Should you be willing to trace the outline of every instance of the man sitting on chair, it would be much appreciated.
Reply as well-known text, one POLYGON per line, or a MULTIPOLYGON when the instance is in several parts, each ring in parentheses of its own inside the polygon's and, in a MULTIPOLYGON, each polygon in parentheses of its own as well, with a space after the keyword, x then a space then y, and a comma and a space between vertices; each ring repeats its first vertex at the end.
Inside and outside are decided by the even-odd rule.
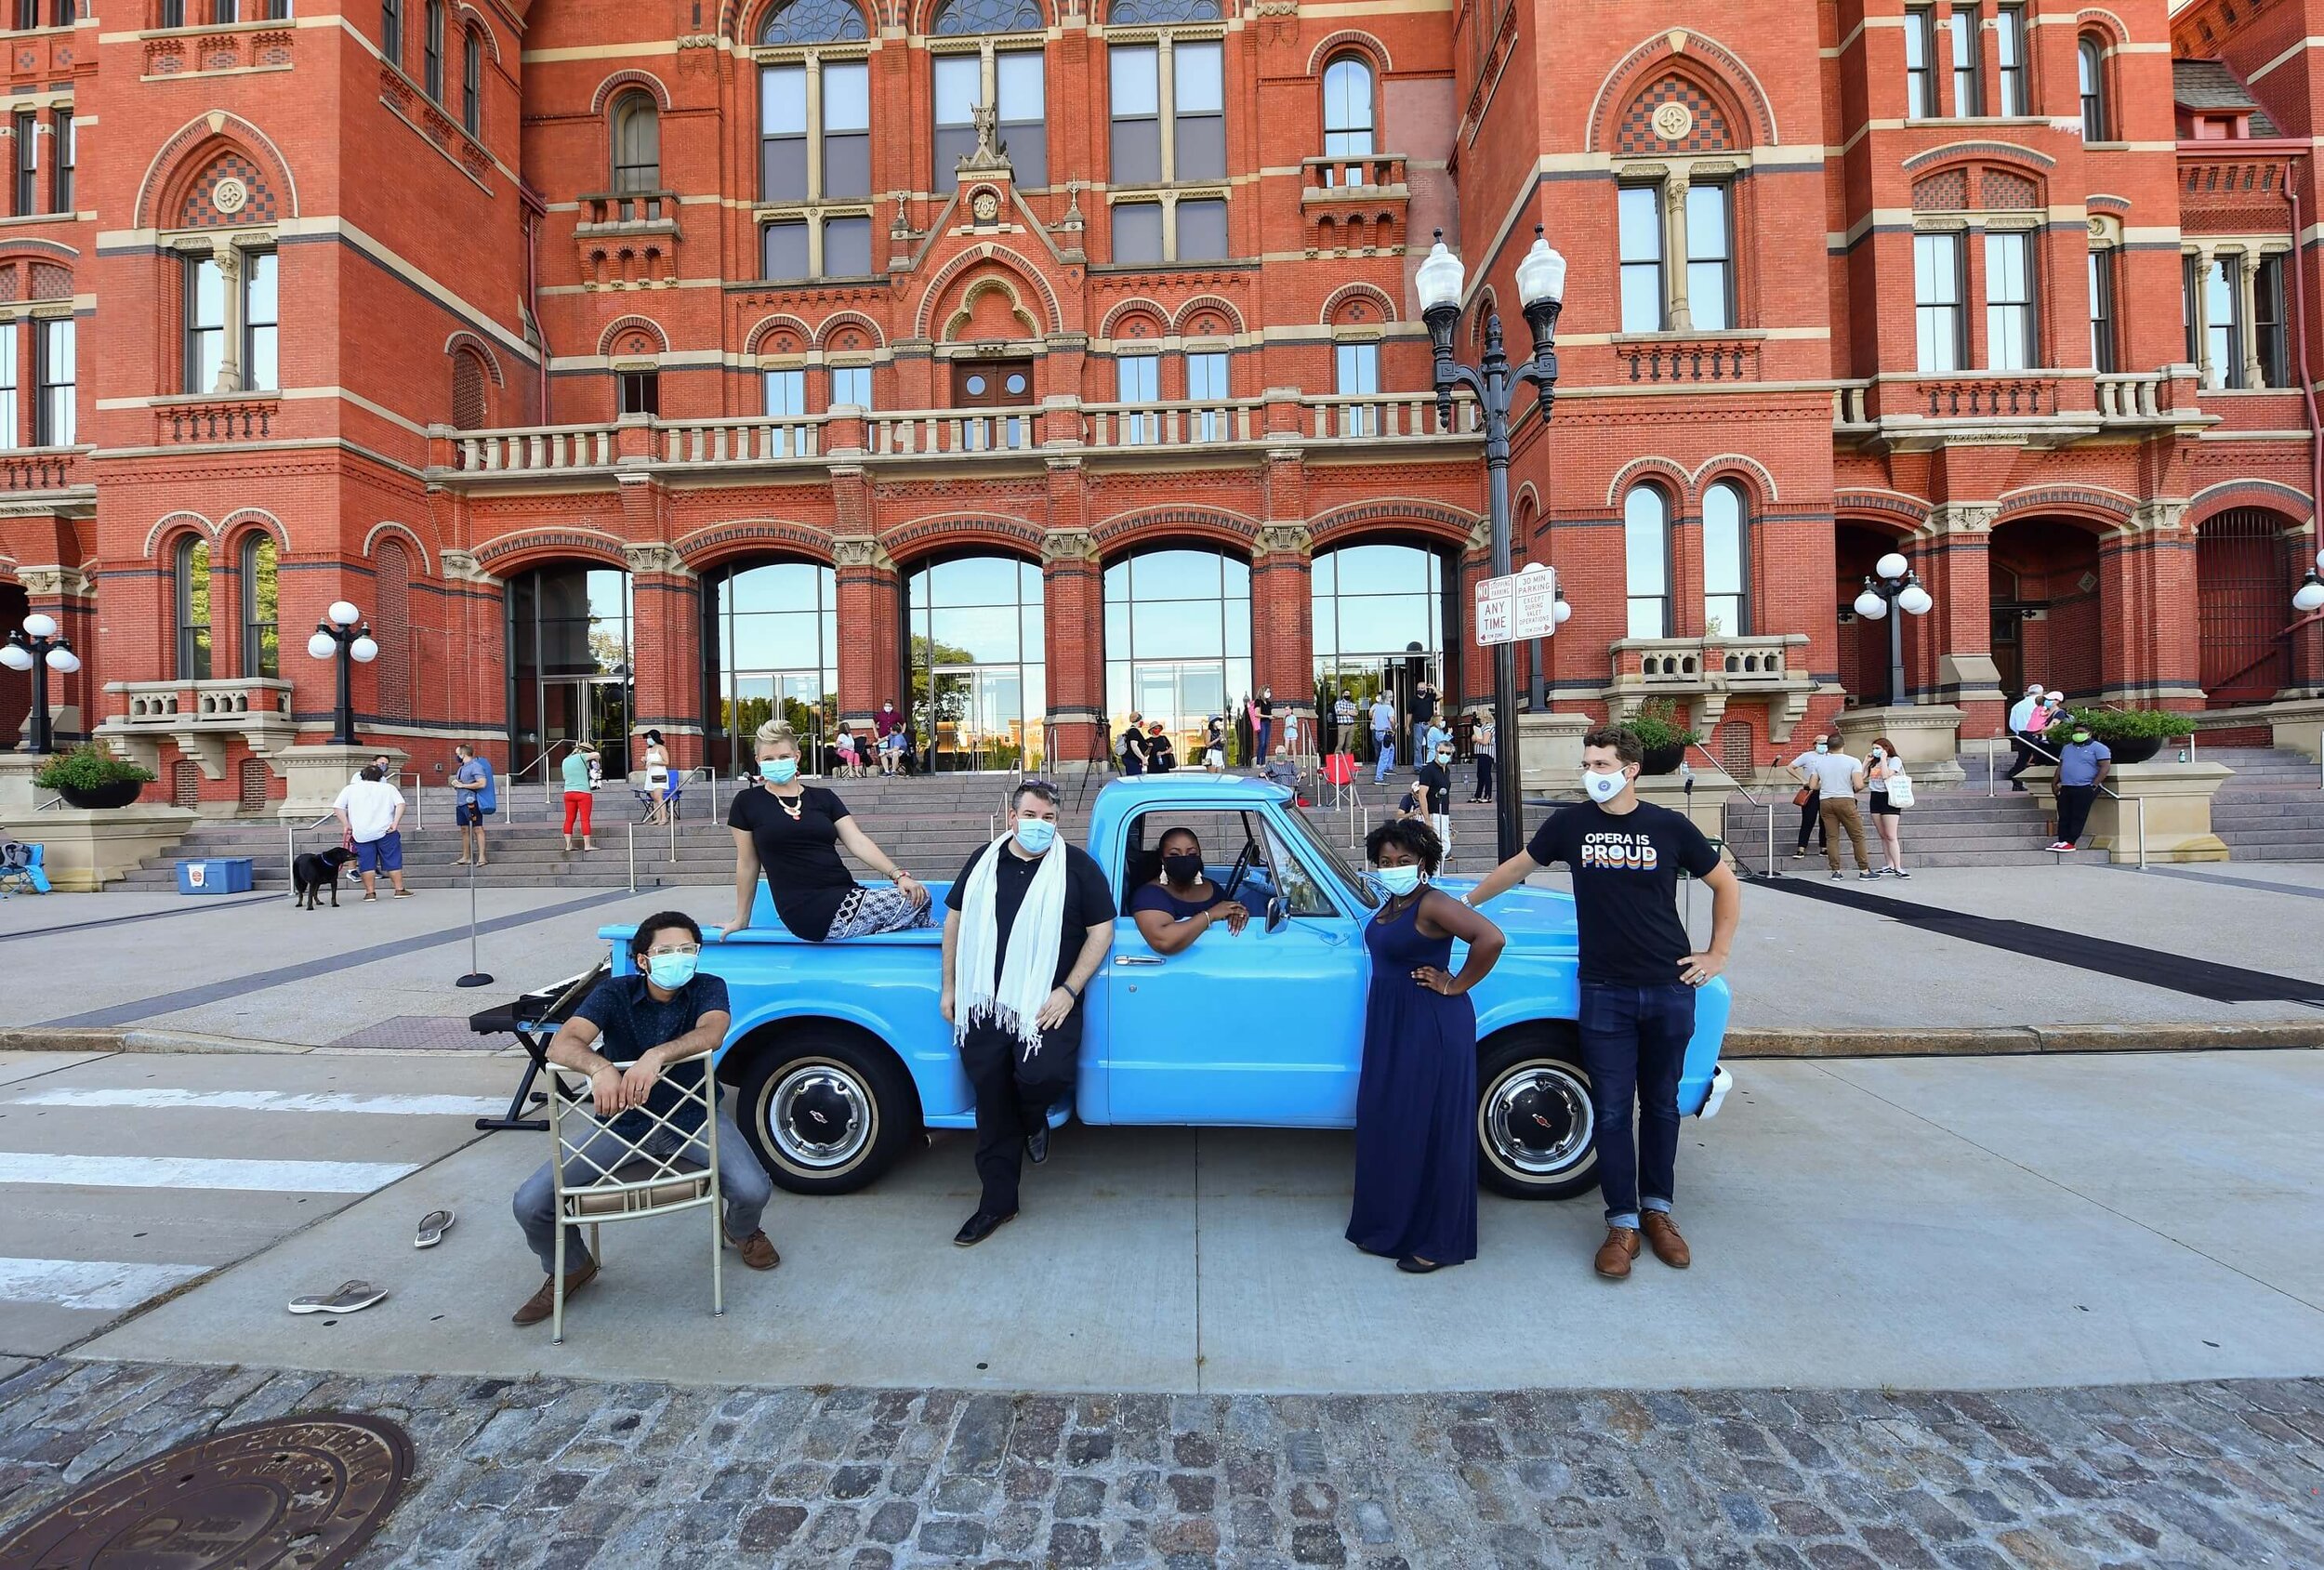
MULTIPOLYGON (((663 912, 644 918, 629 942, 638 973, 601 981, 559 1029, 546 1050, 550 1063, 588 1075, 598 1115, 610 1123, 567 1160, 566 1181, 575 1186, 601 1180, 628 1145, 642 1144, 659 1156, 676 1151, 697 1162, 707 1159, 699 1105, 687 1106, 677 1088, 698 1094, 708 1055, 721 1043, 730 1022, 729 996, 723 979, 695 971, 703 937, 697 923, 681 912, 663 912)), ((770 1178, 722 1103, 718 1117, 718 1181, 724 1207, 723 1236, 753 1270, 772 1270, 780 1259, 759 1224, 772 1193, 770 1178)), ((516 1191, 512 1209, 527 1241, 548 1273, 556 1270, 556 1197, 551 1168, 545 1163, 516 1191)), ((599 1265, 578 1237, 567 1241, 566 1299, 595 1277, 599 1265)), ((511 1315, 520 1326, 540 1323, 552 1313, 552 1278, 511 1315)))

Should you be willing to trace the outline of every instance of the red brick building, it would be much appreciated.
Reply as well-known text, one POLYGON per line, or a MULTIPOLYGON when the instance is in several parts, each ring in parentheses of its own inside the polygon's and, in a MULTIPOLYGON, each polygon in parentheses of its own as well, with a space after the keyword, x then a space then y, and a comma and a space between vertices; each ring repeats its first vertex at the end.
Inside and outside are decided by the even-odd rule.
MULTIPOLYGON (((1307 5, 1296 0, 24 0, 10 19, 9 217, 0 220, 0 623, 57 614, 86 660, 51 691, 68 735, 98 729, 163 767, 180 799, 253 805, 276 793, 269 756, 328 730, 332 672, 301 646, 332 600, 360 606, 382 651, 355 679, 363 734, 435 759, 463 737, 520 766, 570 736, 662 729, 680 762, 730 761, 732 739, 774 711, 825 731, 902 698, 949 764, 1090 759, 1133 707, 1186 732, 1261 689, 1310 714, 1319 693, 1434 679, 1472 702, 1490 679, 1462 614, 1488 543, 1475 411, 1439 429, 1412 275, 1437 228, 1470 263, 1464 358, 1496 308, 1523 340, 1512 270, 1538 223, 1570 259, 1554 418, 1521 399, 1512 473, 1518 556, 1556 565, 1575 614, 1525 662, 1534 709, 1598 715, 1662 693, 1710 721, 1731 764, 1768 761, 1843 705, 1888 701, 1887 630, 1847 609, 1876 557, 1904 550, 1935 602, 1905 627, 1907 700, 1960 706, 1983 735, 2023 679, 2088 697, 2198 707, 2319 690, 2324 651, 2288 603, 2316 542, 2314 131, 2324 79, 2311 0, 1969 4, 1307 5)), ((24 678, 0 672, 0 726, 13 736, 30 703, 24 678)))

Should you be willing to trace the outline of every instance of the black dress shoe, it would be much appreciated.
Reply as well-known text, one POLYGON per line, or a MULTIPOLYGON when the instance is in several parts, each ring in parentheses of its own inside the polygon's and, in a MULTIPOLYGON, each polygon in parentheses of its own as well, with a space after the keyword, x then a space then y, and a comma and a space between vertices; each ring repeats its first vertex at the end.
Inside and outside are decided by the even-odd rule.
POLYGON ((1029 1158, 1036 1166, 1045 1163, 1049 1154, 1050 1128, 1044 1123, 1025 1138, 1026 1152, 1029 1158))
POLYGON ((960 1228, 954 1239, 956 1246, 965 1247, 973 1246, 986 1239, 1000 1227, 1015 1218, 1016 1213, 996 1214, 980 1210, 971 1216, 960 1228))
POLYGON ((1399 1259, 1396 1267, 1400 1272, 1418 1274, 1433 1273, 1446 1267, 1443 1261, 1433 1262, 1424 1260, 1416 1256, 1407 1255, 1399 1259))

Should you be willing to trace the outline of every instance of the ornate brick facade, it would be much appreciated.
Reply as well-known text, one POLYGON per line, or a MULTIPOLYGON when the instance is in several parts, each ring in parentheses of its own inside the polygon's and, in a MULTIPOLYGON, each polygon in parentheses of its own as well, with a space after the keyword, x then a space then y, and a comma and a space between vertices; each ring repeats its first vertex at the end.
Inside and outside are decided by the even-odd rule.
MULTIPOLYGON (((1554 417, 1520 400, 1512 481, 1519 558, 1555 564, 1576 613, 1531 665, 1536 703, 1600 714, 1656 686, 1723 727, 1724 757, 1764 762, 1845 703, 1886 701, 1887 633, 1845 610, 1876 557, 1905 550, 1935 602, 1905 628, 1908 701, 1960 703, 1981 735, 2022 676, 2087 697, 2193 707, 2319 688, 2324 645, 2287 607, 2316 537, 2311 358, 2324 347, 2309 249, 2323 0, 1997 6, 1630 0, 1618 6, 1301 6, 1287 0, 799 0, 683 7, 400 0, 223 22, 208 0, 127 0, 128 11, 13 35, 12 203, 0 239, 14 449, 0 455, 0 620, 59 614, 86 664, 52 689, 72 734, 98 727, 165 766, 193 759, 204 801, 238 799, 244 759, 325 731, 332 680, 302 643, 330 600, 363 607, 385 651, 355 684, 364 733, 432 756, 462 737, 520 761, 540 749, 545 571, 622 573, 612 723, 660 726, 685 764, 739 719, 722 580, 763 562, 829 569, 813 606, 837 643, 750 658, 825 673, 827 719, 861 720, 945 661, 906 603, 931 565, 972 555, 1037 564, 1039 691, 1018 718, 1061 762, 1093 758, 1142 687, 1112 568, 1160 548, 1214 552, 1248 574, 1248 622, 1218 654, 1227 703, 1261 685, 1301 709, 1329 653, 1315 617, 1337 551, 1394 543, 1448 607, 1420 651, 1468 702, 1487 679, 1460 613, 1487 559, 1476 412, 1439 426, 1412 273, 1440 227, 1471 265, 1458 351, 1474 356, 1490 309, 1524 338, 1513 270, 1538 223, 1570 259, 1554 417), (1782 649, 1783 690, 1712 679, 1782 649), (276 586, 280 666, 265 672, 262 583, 276 586), (225 690, 260 692, 270 722, 235 727, 225 690)), ((14 736, 29 694, 0 674, 0 732, 14 736)))

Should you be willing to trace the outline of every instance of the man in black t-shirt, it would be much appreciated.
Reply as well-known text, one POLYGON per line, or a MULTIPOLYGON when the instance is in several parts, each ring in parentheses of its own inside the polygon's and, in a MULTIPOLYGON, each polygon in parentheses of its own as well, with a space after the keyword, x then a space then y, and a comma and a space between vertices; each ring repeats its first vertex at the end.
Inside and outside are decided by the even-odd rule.
POLYGON ((1433 684, 1423 679, 1418 686, 1410 706, 1410 717, 1412 729, 1410 756, 1416 772, 1428 760, 1428 733, 1437 713, 1438 696, 1433 684))
POLYGON ((1644 752, 1633 732, 1608 725, 1583 737, 1583 783, 1590 800, 1556 811, 1538 830, 1527 849, 1489 874, 1466 899, 1479 906, 1552 862, 1564 861, 1572 872, 1579 955, 1579 1039, 1595 1113, 1594 1141, 1609 1230, 1594 1265, 1604 1278, 1626 1279, 1640 1247, 1641 1229, 1658 1258, 1672 1268, 1686 1268, 1692 1254, 1671 1219, 1679 1120, 1676 1095, 1695 1022, 1695 989, 1724 970, 1739 917, 1741 886, 1704 835, 1682 813, 1640 800, 1634 788, 1644 752), (1674 907, 1680 871, 1702 880, 1713 893, 1712 936, 1708 949, 1696 952, 1674 907))
POLYGON ((1017 1213, 1023 1155, 1047 1159, 1050 1110, 1072 1096, 1082 1031, 1082 996, 1111 944, 1116 911, 1106 877, 1092 856, 1059 838, 1057 795, 1048 784, 1027 780, 1015 790, 1010 836, 972 854, 945 898, 941 1010, 954 1029, 965 1070, 974 1088, 981 1204, 954 1238, 963 1247, 981 1242, 1017 1213), (1027 943, 1054 948, 1054 966, 1019 993, 1007 971, 1011 947, 1027 943), (1019 920, 1029 903, 1051 912, 1047 929, 1037 932, 1019 920), (984 974, 968 973, 965 965, 981 960, 984 974), (981 883, 977 876, 990 857, 990 878, 981 883), (1057 881, 1041 887, 1044 873, 1057 881))

